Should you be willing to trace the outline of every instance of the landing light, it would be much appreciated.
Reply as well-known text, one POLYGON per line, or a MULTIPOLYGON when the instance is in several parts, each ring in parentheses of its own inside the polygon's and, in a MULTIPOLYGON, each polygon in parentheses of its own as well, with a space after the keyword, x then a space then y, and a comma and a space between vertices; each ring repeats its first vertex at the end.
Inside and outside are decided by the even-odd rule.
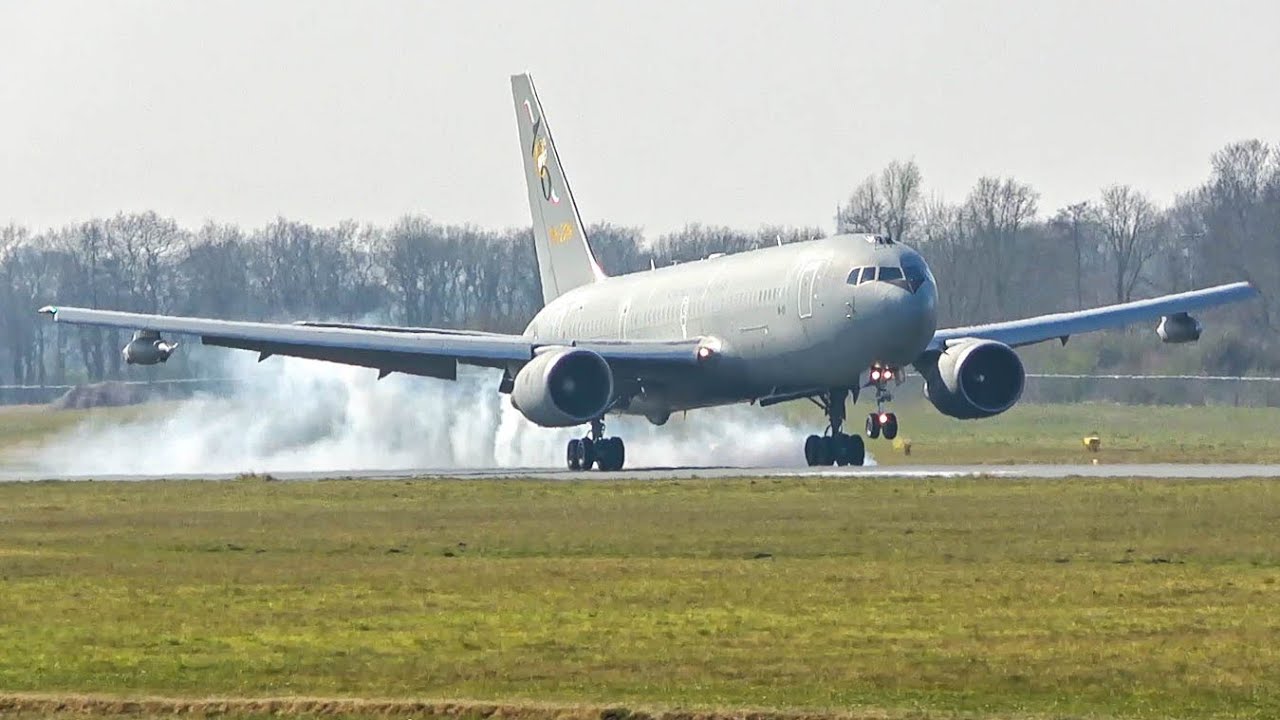
POLYGON ((879 420, 882 425, 888 423, 888 415, 885 413, 881 413, 879 416, 879 420))
POLYGON ((877 369, 873 369, 870 374, 871 381, 879 381, 881 376, 881 372, 877 369))
POLYGON ((891 369, 886 369, 883 373, 883 378, 886 380, 892 379, 893 373, 891 369))

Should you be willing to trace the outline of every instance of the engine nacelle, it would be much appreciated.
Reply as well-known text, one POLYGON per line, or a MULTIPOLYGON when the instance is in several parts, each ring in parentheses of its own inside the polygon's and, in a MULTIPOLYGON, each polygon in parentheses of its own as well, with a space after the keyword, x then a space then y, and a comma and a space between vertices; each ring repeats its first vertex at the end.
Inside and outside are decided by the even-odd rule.
POLYGON ((991 340, 968 340, 952 345, 936 356, 936 361, 919 369, 925 378, 925 395, 939 411, 948 416, 960 419, 976 419, 990 417, 1006 411, 1018 401, 1025 386, 1025 369, 1016 352, 1006 344, 991 340))
POLYGON ((1198 320, 1186 313, 1178 313, 1176 314, 1162 317, 1156 329, 1158 335, 1163 343, 1185 343, 1198 341, 1202 332, 1202 326, 1198 320))
POLYGON ((579 425, 599 416, 607 409, 613 397, 614 384, 611 369, 602 356, 590 350, 564 348, 541 353, 525 365, 515 376, 511 393, 512 404, 529 420, 542 427, 567 427, 579 425))
POLYGON ((134 333, 133 338, 121 351, 126 364, 151 365, 166 362, 177 348, 179 343, 167 343, 162 340, 158 332, 142 330, 134 333))

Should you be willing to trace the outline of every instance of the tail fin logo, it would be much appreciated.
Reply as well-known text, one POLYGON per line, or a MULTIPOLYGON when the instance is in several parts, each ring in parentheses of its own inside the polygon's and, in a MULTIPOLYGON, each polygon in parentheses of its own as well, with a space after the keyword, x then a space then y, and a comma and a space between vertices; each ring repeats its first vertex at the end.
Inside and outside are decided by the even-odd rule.
POLYGON ((531 154, 544 198, 554 204, 559 204, 560 198, 552 185, 549 169, 547 165, 548 157, 548 145, 546 139, 539 134, 542 127, 542 117, 535 117, 530 101, 526 99, 523 103, 532 126, 532 134, 534 138, 531 150, 531 154))

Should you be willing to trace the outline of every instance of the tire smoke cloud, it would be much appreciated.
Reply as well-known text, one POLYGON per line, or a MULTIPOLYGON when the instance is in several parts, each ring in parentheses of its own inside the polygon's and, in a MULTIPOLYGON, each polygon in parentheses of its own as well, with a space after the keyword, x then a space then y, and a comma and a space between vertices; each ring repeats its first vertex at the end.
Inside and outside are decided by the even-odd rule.
MULTIPOLYGON (((223 376, 234 380, 230 396, 200 395, 174 403, 159 404, 136 420, 111 423, 93 418, 36 451, 32 460, 40 472, 61 476, 101 475, 216 474, 251 472, 335 472, 369 470, 518 468, 563 469, 566 441, 585 433, 585 428, 545 429, 526 421, 497 390, 497 371, 462 367, 457 382, 393 375, 379 381, 374 371, 290 358, 273 358, 260 364, 250 353, 225 356, 223 376)), ((654 427, 642 418, 609 416, 607 434, 623 436, 627 444, 627 468, 692 466, 803 467, 803 440, 809 429, 790 427, 780 414, 744 405, 676 413, 664 427, 654 427)))

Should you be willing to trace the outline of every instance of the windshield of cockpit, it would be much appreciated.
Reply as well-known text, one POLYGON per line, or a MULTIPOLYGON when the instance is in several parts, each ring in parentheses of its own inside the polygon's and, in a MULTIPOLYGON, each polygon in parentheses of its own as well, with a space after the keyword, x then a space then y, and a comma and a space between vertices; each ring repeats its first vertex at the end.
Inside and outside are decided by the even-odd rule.
POLYGON ((852 270, 847 278, 847 284, 856 285, 876 281, 889 283, 903 288, 915 293, 927 281, 931 280, 931 275, 926 263, 919 255, 907 254, 901 257, 901 266, 886 265, 875 267, 857 267, 852 270))

